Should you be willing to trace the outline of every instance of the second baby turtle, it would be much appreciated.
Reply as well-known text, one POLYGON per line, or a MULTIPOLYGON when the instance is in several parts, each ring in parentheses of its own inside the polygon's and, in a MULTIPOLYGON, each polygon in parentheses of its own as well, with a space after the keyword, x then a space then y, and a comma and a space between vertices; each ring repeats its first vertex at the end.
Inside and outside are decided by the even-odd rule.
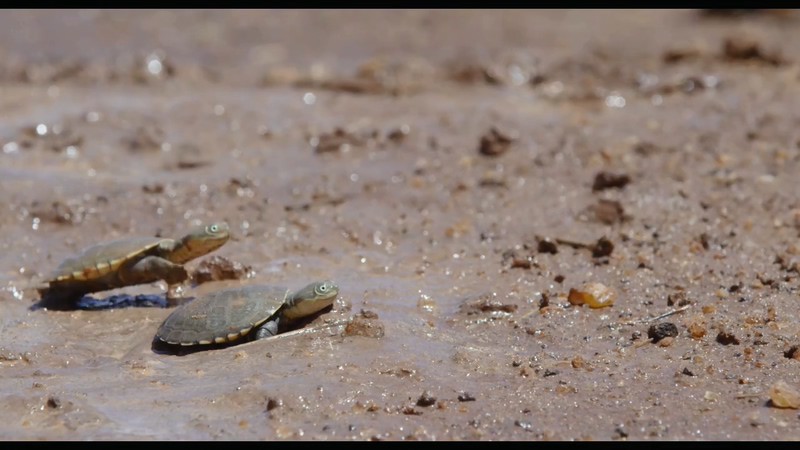
POLYGON ((312 315, 332 305, 338 293, 338 288, 331 280, 312 283, 295 292, 283 287, 263 285, 250 285, 220 290, 197 298, 176 308, 165 320, 158 330, 156 336, 159 340, 169 344, 185 346, 219 344, 237 341, 246 336, 261 339, 276 335, 280 324, 312 315))
POLYGON ((214 251, 226 243, 230 236, 228 224, 221 222, 195 228, 179 240, 154 237, 132 237, 95 245, 83 250, 78 256, 64 260, 52 275, 38 290, 42 298, 51 297, 61 300, 76 299, 90 293, 163 280, 169 285, 168 298, 172 293, 172 288, 187 280, 189 276, 182 264, 214 251))

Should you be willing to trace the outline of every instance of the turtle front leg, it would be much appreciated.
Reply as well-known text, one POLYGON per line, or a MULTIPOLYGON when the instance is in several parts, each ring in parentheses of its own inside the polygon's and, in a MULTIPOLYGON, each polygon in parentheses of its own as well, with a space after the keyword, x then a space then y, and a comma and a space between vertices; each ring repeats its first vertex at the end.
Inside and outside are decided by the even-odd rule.
POLYGON ((279 318, 275 318, 275 319, 268 321, 259 327, 256 332, 255 336, 255 340, 258 340, 274 336, 278 334, 279 322, 279 318))
POLYGON ((148 256, 138 261, 134 264, 120 269, 119 277, 127 284, 143 284, 153 282, 159 280, 164 280, 168 285, 168 290, 166 296, 167 302, 171 305, 177 304, 182 296, 179 288, 181 284, 189 278, 188 271, 181 265, 173 263, 163 258, 155 256, 148 256))

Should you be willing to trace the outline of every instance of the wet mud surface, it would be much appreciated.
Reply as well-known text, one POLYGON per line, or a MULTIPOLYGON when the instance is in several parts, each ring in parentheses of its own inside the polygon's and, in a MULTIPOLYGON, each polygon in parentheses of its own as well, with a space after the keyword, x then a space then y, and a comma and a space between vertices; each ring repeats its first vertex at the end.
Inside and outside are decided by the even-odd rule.
MULTIPOLYGON (((366 11, 40 11, 9 11, 0 16, 0 327, 0 436, 6 439, 114 439, 595 440, 800 439, 800 410, 792 408, 791 390, 800 389, 800 321, 798 315, 800 208, 796 176, 800 168, 800 17, 792 13, 701 14, 695 11, 366 11), (224 247, 185 266, 193 276, 189 298, 235 283, 266 283, 297 289, 314 280, 333 279, 341 289, 334 307, 296 332, 270 339, 179 355, 154 350, 153 336, 172 308, 154 306, 66 310, 31 309, 39 299, 33 287, 65 258, 94 243, 138 235, 178 237, 193 225, 220 220, 229 222, 233 236, 224 247)), ((164 296, 165 284, 156 282, 92 295, 97 299, 164 296)))

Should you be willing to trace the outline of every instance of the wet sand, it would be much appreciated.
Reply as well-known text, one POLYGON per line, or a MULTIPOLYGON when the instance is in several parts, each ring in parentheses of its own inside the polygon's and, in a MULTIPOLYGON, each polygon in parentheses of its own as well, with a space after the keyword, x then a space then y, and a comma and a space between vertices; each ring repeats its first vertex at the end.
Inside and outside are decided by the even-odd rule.
MULTIPOLYGON (((800 440, 800 410, 773 406, 768 389, 781 379, 800 391, 800 323, 798 316, 800 202, 795 181, 800 165, 800 21, 797 13, 776 12, 715 16, 692 11, 6 11, 0 17, 0 239, 0 437, 13 440, 274 439, 325 440, 800 440), (150 307, 63 311, 32 309, 39 296, 33 288, 63 260, 89 245, 133 235, 178 237, 192 225, 220 220, 230 223, 233 238, 218 251, 186 264, 191 273, 216 255, 249 268, 239 281, 209 281, 188 290, 190 297, 237 283, 279 284, 296 290, 313 280, 332 279, 341 287, 335 307, 306 325, 311 332, 178 355, 153 350, 153 336, 171 308, 150 307), (569 302, 585 283, 601 283, 615 298, 612 306, 594 309, 569 302)), ((97 294, 164 295, 163 282, 97 294)))

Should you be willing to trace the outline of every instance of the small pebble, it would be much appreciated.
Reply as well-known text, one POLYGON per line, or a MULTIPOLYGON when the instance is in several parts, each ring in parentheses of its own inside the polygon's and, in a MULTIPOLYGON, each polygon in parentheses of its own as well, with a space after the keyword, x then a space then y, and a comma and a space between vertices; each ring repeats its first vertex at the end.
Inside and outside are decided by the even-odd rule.
POLYGON ((601 237, 591 248, 592 252, 592 256, 595 258, 600 258, 610 256, 614 249, 614 244, 610 240, 605 237, 601 237))
POLYGON ((436 402, 436 398, 432 396, 426 391, 424 391, 422 395, 417 399, 416 405, 419 406, 426 407, 434 405, 436 402))
POLYGON ((347 324, 343 332, 343 336, 363 336, 373 338, 382 338, 385 334, 385 329, 383 323, 379 320, 374 312, 362 310, 362 313, 354 315, 347 324))
POLYGON ((60 407, 61 405, 61 400, 56 397, 49 397, 46 403, 48 408, 56 409, 60 407))
POLYGON ((724 331, 720 331, 717 336, 716 339, 717 342, 723 345, 739 345, 740 343, 739 339, 731 333, 724 331))
POLYGON ((215 255, 202 261, 191 276, 195 283, 199 285, 210 281, 233 280, 249 278, 255 273, 251 266, 234 261, 219 255, 215 255))
POLYGON ((651 325, 648 330, 648 337, 652 339, 653 343, 657 343, 663 339, 670 337, 674 338, 674 337, 678 336, 678 330, 676 325, 670 322, 662 322, 657 324, 651 325))
POLYGON ((507 133, 500 130, 496 127, 492 127, 487 133, 480 138, 479 150, 480 154, 487 156, 494 157, 501 155, 506 152, 517 138, 515 133, 507 133))
POLYGON ((283 405, 283 401, 281 399, 269 398, 267 402, 266 411, 270 411, 274 409, 283 405))
POLYGON ((537 247, 537 251, 540 253, 557 254, 558 252, 557 244, 549 239, 545 238, 538 241, 537 247))
POLYGON ((595 221, 609 225, 619 222, 622 222, 625 218, 625 214, 623 206, 619 202, 615 201, 600 199, 597 204, 592 206, 591 210, 594 214, 595 221))
POLYGON ((693 339, 700 339, 705 336, 706 332, 706 328, 702 323, 698 322, 693 322, 689 325, 688 330, 690 334, 693 339))
POLYGON ((598 172, 595 177, 592 189, 594 191, 599 191, 611 188, 616 188, 621 189, 630 183, 631 179, 629 175, 625 174, 615 174, 607 172, 598 172))
POLYGON ((458 401, 463 402, 474 401, 477 399, 469 393, 467 392, 463 392, 458 395, 458 401))
POLYGON ((591 308, 599 308, 612 306, 616 298, 616 293, 611 289, 600 283, 587 283, 579 288, 571 288, 568 295, 568 301, 574 305, 583 305, 585 304, 591 308))
POLYGON ((676 305, 680 307, 687 305, 691 303, 687 296, 686 292, 682 291, 680 291, 673 293, 669 294, 667 298, 667 305, 672 306, 676 305))
POLYGON ((412 407, 411 406, 407 406, 402 409, 402 413, 406 415, 422 415, 422 412, 420 412, 416 410, 412 407))
POLYGON ((772 406, 783 408, 800 409, 800 391, 792 386, 781 380, 779 380, 770 388, 769 393, 772 406))

